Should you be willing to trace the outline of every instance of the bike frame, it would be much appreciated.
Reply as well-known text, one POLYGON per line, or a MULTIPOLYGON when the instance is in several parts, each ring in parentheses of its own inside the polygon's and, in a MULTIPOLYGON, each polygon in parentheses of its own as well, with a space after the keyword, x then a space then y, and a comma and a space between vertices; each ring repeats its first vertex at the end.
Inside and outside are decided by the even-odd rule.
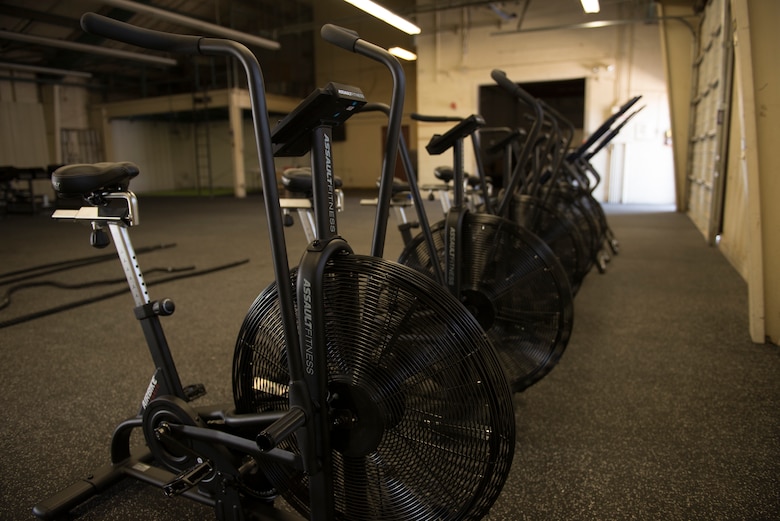
MULTIPOLYGON (((218 474, 234 476, 241 472, 225 449, 260 460, 270 461, 304 471, 308 476, 312 521, 331 521, 335 516, 333 499, 324 312, 321 280, 328 260, 334 256, 352 253, 346 241, 337 235, 330 127, 321 124, 311 132, 313 183, 313 202, 317 234, 304 253, 298 271, 296 292, 302 319, 296 318, 280 201, 276 179, 262 71, 256 57, 243 44, 221 39, 167 34, 131 26, 89 12, 82 17, 82 26, 87 32, 147 48, 183 53, 233 57, 242 65, 247 76, 270 239, 270 253, 275 276, 289 369, 289 409, 284 412, 236 414, 232 407, 192 407, 196 417, 205 419, 188 424, 165 423, 164 436, 188 441, 209 457, 218 474), (295 438, 301 454, 276 448, 291 435, 295 438), (259 433, 254 441, 243 435, 246 431, 259 433), (219 429, 208 426, 211 419, 220 425, 219 429)), ((118 199, 127 203, 121 211, 90 207, 58 214, 56 218, 92 221, 94 230, 109 228, 133 296, 136 316, 141 323, 156 371, 145 397, 167 395, 186 412, 190 409, 159 319, 174 312, 171 301, 151 301, 127 230, 138 222, 137 200, 130 191, 101 194, 107 199, 118 199)), ((111 464, 35 506, 34 514, 47 520, 60 515, 127 475, 158 486, 181 489, 180 495, 214 506, 217 519, 244 520, 243 508, 238 492, 215 483, 209 489, 210 497, 197 493, 187 481, 192 476, 178 475, 145 463, 152 459, 148 452, 130 453, 130 431, 144 426, 144 412, 121 423, 115 430, 111 447, 111 464)), ((405 88, 402 66, 386 50, 360 39, 356 33, 328 24, 322 29, 322 38, 345 49, 383 63, 392 73, 394 86, 392 104, 372 252, 380 257, 389 208, 405 88)), ((269 506, 258 503, 255 512, 269 519, 293 519, 269 506)))

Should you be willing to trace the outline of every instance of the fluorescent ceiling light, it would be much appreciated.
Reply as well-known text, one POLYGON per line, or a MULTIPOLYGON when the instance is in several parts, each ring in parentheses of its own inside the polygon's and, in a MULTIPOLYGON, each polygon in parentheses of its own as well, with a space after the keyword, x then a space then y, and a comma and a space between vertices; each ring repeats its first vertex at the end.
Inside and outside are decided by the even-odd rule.
POLYGON ((582 7, 585 13, 591 14, 600 12, 599 0, 581 0, 582 7))
POLYGON ((393 47, 387 50, 389 53, 399 58, 409 61, 414 61, 418 58, 416 54, 405 49, 398 47, 393 47))
POLYGON ((411 35, 419 34, 421 30, 418 26, 399 16, 370 0, 344 0, 348 3, 393 26, 411 35))

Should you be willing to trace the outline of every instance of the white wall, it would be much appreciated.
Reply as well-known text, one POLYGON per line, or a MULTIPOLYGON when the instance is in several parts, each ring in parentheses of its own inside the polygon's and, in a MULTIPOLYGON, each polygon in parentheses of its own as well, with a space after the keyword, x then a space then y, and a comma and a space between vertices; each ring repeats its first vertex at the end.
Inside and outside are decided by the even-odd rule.
MULTIPOLYGON (((141 172, 133 182, 132 189, 137 193, 159 192, 197 188, 195 143, 193 126, 186 122, 155 121, 140 119, 114 119, 110 121, 113 145, 111 160, 135 162, 139 167, 141 172)), ((234 178, 232 159, 230 127, 228 119, 213 119, 209 124, 212 184, 215 189, 233 188, 234 178)), ((243 123, 244 145, 244 163, 246 174, 246 187, 250 191, 260 188, 259 165, 251 121, 245 119, 243 123)), ((308 165, 308 158, 276 158, 277 173, 291 166, 308 165)), ((201 192, 208 195, 209 188, 208 179, 204 174, 201 180, 201 192)))
POLYGON ((34 81, 34 74, 9 70, 0 69, 0 76, 13 79, 0 80, 0 166, 29 167, 35 168, 45 166, 51 162, 47 137, 44 107, 41 101, 38 86, 34 81))
MULTIPOLYGON (((473 8, 466 13, 461 9, 418 16, 418 21, 424 30, 418 38, 417 96, 419 112, 434 114, 464 116, 478 111, 478 86, 494 84, 490 76, 491 69, 501 69, 517 83, 578 78, 586 78, 585 133, 590 134, 619 106, 634 95, 641 94, 646 107, 624 130, 609 148, 594 157, 593 163, 604 179, 597 196, 616 202, 669 204, 674 202, 674 184, 671 148, 664 144, 665 133, 670 127, 658 26, 637 24, 590 29, 547 30, 505 35, 492 34, 513 27, 484 24, 484 8, 473 8)), ((427 124, 418 126, 418 149, 422 151, 433 134, 445 131, 449 126, 427 124)), ((421 153, 419 162, 422 179, 431 181, 433 168, 442 162, 442 158, 432 158, 421 153)), ((571 9, 570 19, 548 10, 547 15, 560 15, 554 20, 556 25, 586 21, 580 11, 571 9)), ((538 13, 531 12, 538 4, 532 2, 528 12, 538 27, 546 24, 544 5, 538 13)), ((600 18, 613 19, 619 14, 604 11, 600 18)), ((467 150, 467 168, 474 168, 472 154, 467 150)))

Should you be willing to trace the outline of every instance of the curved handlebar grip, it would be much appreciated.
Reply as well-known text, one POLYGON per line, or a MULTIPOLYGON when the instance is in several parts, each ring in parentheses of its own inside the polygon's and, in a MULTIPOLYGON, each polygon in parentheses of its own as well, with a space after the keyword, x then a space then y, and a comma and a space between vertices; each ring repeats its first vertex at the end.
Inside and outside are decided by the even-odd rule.
POLYGON ((359 109, 360 113, 376 111, 378 112, 382 112, 388 115, 390 114, 390 109, 389 105, 382 103, 373 102, 369 102, 359 109))
POLYGON ((107 38, 138 46, 144 48, 186 54, 201 54, 199 47, 201 36, 171 34, 138 27, 93 13, 89 12, 83 15, 81 19, 81 27, 86 32, 107 38))
POLYGON ((323 39, 335 45, 351 52, 355 52, 355 44, 360 38, 357 32, 338 26, 331 24, 325 24, 321 29, 321 35, 323 39))
POLYGON ((522 100, 526 103, 533 106, 537 103, 536 99, 518 85, 510 80, 502 70, 495 69, 491 73, 492 79, 503 88, 522 100))
POLYGON ((459 122, 465 119, 461 117, 449 116, 433 116, 423 115, 415 112, 410 115, 411 119, 418 121, 427 122, 459 122))

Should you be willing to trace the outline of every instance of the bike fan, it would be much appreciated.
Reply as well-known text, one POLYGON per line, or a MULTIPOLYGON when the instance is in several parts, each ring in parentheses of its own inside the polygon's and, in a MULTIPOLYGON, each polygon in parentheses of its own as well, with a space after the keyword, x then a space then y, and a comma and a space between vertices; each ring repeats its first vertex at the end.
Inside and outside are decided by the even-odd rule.
MULTIPOLYGON (((477 319, 486 332, 498 352, 507 377, 515 392, 520 392, 539 380, 552 369, 562 355, 571 333, 573 324, 573 303, 567 276, 551 249, 534 234, 512 222, 489 215, 468 213, 464 221, 461 258, 469 260, 460 264, 460 300, 477 319)), ((419 235, 402 253, 399 262, 422 272, 433 274, 431 258, 424 241, 419 235)), ((444 220, 431 227, 437 251, 437 261, 444 271, 445 246, 444 220)))
MULTIPOLYGON (((500 364, 481 329, 469 312, 448 296, 445 289, 422 274, 378 258, 350 255, 329 262, 325 278, 325 298, 329 401, 335 499, 339 519, 361 521, 386 518, 398 521, 426 519, 473 519, 484 515, 498 496, 511 465, 515 436, 511 401, 497 398, 511 396, 500 364)), ((287 410, 288 373, 276 285, 272 285, 257 297, 244 322, 237 341, 234 369, 234 394, 238 412, 287 410)), ((288 503, 306 516, 310 508, 306 474, 277 467, 263 469, 288 503)), ((298 451, 289 438, 280 447, 298 451)))

